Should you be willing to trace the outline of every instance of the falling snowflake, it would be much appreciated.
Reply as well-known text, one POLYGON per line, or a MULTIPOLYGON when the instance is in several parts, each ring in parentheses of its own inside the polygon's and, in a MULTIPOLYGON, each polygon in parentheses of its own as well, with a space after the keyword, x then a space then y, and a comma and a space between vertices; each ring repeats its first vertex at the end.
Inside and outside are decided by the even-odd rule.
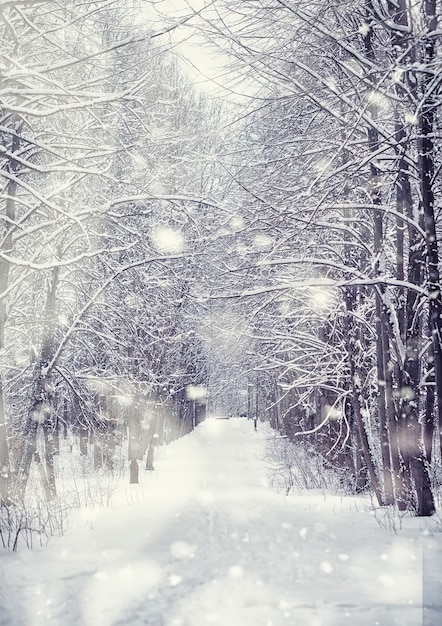
POLYGON ((168 227, 162 227, 164 226, 153 229, 151 236, 152 244, 157 251, 165 253, 180 253, 184 248, 184 238, 182 233, 178 230, 168 227))

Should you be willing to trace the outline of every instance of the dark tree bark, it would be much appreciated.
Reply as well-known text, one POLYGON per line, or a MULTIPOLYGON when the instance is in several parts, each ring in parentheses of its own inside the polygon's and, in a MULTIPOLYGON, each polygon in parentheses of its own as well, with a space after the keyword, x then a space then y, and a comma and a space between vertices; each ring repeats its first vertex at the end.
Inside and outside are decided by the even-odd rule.
POLYGON ((15 488, 14 495, 23 500, 31 466, 37 447, 37 434, 40 426, 49 418, 52 396, 50 380, 50 374, 48 367, 53 353, 51 316, 55 308, 57 285, 58 287, 59 267, 53 269, 50 288, 47 296, 44 315, 44 326, 40 357, 35 366, 35 371, 31 396, 31 405, 22 425, 21 442, 15 475, 15 488))
POLYGON ((427 461, 430 466, 433 455, 433 442, 435 431, 435 421, 434 417, 435 403, 435 387, 436 383, 434 363, 434 357, 433 346, 430 346, 429 352, 427 356, 427 362, 426 367, 427 371, 425 380, 426 396, 425 414, 424 416, 423 431, 424 447, 427 461))
MULTIPOLYGON (((357 373, 354 360, 355 346, 357 342, 355 334, 356 330, 352 319, 355 301, 354 288, 350 287, 346 287, 344 293, 347 312, 344 323, 344 335, 346 339, 346 348, 349 367, 349 377, 352 393, 351 397, 353 413, 356 425, 361 453, 365 463, 366 471, 369 477, 371 486, 376 496, 379 505, 381 506, 385 503, 380 482, 376 472, 361 409, 361 390, 359 386, 357 373)), ((358 478, 360 485, 364 477, 362 473, 358 478)))
MULTIPOLYGON (((391 385, 391 377, 388 371, 391 362, 390 351, 390 344, 389 321, 384 301, 385 291, 385 285, 379 284, 375 289, 376 325, 377 342, 376 346, 378 390, 378 412, 380 428, 380 438, 383 473, 384 503, 389 505, 394 503, 393 476, 391 458, 389 424, 394 420, 393 391, 391 385)), ((374 272, 376 276, 381 276, 383 272, 382 265, 384 261, 384 235, 383 212, 380 207, 382 203, 381 184, 381 174, 374 156, 370 163, 370 194, 373 207, 372 211, 373 223, 374 272)), ((375 155, 379 147, 379 135, 375 124, 371 124, 367 128, 368 147, 371 154, 375 155)), ((371 61, 375 61, 373 45, 373 31, 370 27, 364 37, 365 54, 371 61)), ((371 102, 368 106, 372 119, 376 121, 377 113, 377 106, 371 102)), ((371 23, 372 11, 371 2, 368 2, 367 23, 371 23)))
MULTIPOLYGON (((422 427, 420 423, 420 386, 423 367, 421 360, 422 334, 419 312, 420 298, 415 290, 408 288, 406 297, 405 324, 404 328, 405 358, 400 384, 400 414, 398 432, 399 445, 406 468, 412 475, 417 498, 416 511, 418 515, 431 515, 434 511, 434 503, 429 477, 427 460, 431 457, 431 443, 426 441, 427 455, 424 447, 422 427)), ((424 74, 422 89, 423 106, 419 115, 417 148, 422 210, 425 230, 429 292, 429 324, 433 339, 433 350, 436 378, 441 369, 440 319, 441 307, 441 297, 439 283, 437 243, 434 216, 433 174, 434 170, 434 148, 431 135, 434 123, 433 99, 426 99, 428 87, 428 74, 424 74)), ((398 194, 398 209, 404 211, 408 218, 408 232, 409 248, 407 282, 420 288, 424 283, 423 243, 417 228, 421 221, 417 211, 413 211, 413 206, 408 163, 404 155, 407 147, 404 129, 397 122, 396 131, 397 144, 401 152, 398 158, 399 173, 397 186, 398 194)), ((405 0, 386 3, 391 17, 390 36, 396 58, 402 57, 402 63, 413 64, 416 60, 416 48, 410 44, 409 26, 411 22, 405 0)), ((425 0, 423 7, 428 33, 436 29, 435 4, 434 0, 425 0)), ((427 378, 427 389, 424 428, 431 431, 430 427, 434 398, 427 378)), ((434 57, 434 38, 426 38, 423 62, 430 63, 434 57)), ((409 85, 417 103, 422 97, 417 95, 415 77, 409 85)), ((396 85, 396 92, 400 95, 403 87, 396 85)), ((429 379, 433 375, 429 369, 429 379)), ((438 402, 440 411, 442 403, 438 402)))
POLYGON ((139 470, 138 463, 136 459, 132 459, 130 462, 130 484, 138 484, 139 482, 139 470))
POLYGON ((79 433, 79 444, 80 454, 83 458, 88 456, 88 449, 89 431, 87 427, 82 424, 80 424, 79 433))
MULTIPOLYGON (((424 0, 423 5, 424 17, 426 24, 426 34, 422 62, 426 69, 422 74, 420 89, 421 104, 418 119, 418 165, 422 206, 424 221, 426 248, 426 261, 428 280, 429 304, 429 329, 433 344, 433 352, 436 386, 436 390, 439 431, 442 434, 442 299, 439 266, 439 258, 435 216, 434 176, 435 170, 434 164, 435 152, 433 136, 435 124, 435 116, 436 104, 433 87, 434 73, 432 66, 435 60, 436 52, 434 34, 437 28, 436 0, 424 0)), ((442 437, 439 445, 442 452, 442 437)))

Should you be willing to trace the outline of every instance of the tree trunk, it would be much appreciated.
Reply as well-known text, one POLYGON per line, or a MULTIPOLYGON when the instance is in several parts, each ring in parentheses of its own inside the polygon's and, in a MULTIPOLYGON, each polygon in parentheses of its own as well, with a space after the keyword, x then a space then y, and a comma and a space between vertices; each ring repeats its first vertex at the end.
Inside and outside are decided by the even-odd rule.
MULTIPOLYGON (((389 426, 394 420, 393 394, 391 374, 388 370, 391 364, 390 351, 390 337, 389 320, 384 301, 385 293, 385 285, 379 284, 375 290, 376 322, 377 346, 376 345, 378 390, 378 412, 380 428, 381 458, 382 457, 384 491, 384 504, 394 504, 394 495, 389 426)), ((385 262, 384 253, 384 238, 383 211, 379 208, 382 202, 381 189, 381 172, 377 165, 374 155, 370 163, 370 193, 372 204, 373 225, 374 271, 375 276, 382 276, 385 262)), ((379 146, 379 137, 377 128, 375 124, 370 124, 367 129, 367 135, 369 152, 375 155, 379 146)), ((370 28, 364 37, 365 52, 368 59, 375 62, 375 57, 372 40, 374 31, 370 28)), ((369 98, 368 110, 373 121, 377 120, 378 106, 369 98)), ((367 1, 367 23, 370 23, 373 12, 372 3, 367 1)))
POLYGON ((435 377, 434 358, 433 347, 431 345, 427 359, 427 372, 425 381, 426 393, 426 402, 423 429, 424 448, 428 464, 431 465, 433 450, 433 442, 435 430, 434 410, 435 406, 435 389, 436 381, 435 377))
POLYGON ((155 449, 154 445, 154 440, 151 440, 150 444, 147 450, 146 459, 146 465, 145 469, 149 471, 154 471, 154 455, 155 449))
POLYGON ((132 459, 130 462, 130 484, 138 484, 139 482, 139 472, 138 463, 136 459, 132 459))
MULTIPOLYGON (((9 503, 10 499, 11 476, 7 424, 7 417, 4 403, 3 382, 0 376, 0 502, 9 503)), ((0 245, 0 251, 6 255, 10 255, 12 251, 12 229, 15 222, 15 201, 17 189, 17 180, 9 180, 6 186, 6 206, 4 226, 4 235, 0 245)), ((5 293, 9 284, 10 262, 6 259, 0 257, 0 350, 4 349, 4 343, 7 313, 6 314, 7 300, 5 293)), ((5 168, 16 176, 19 166, 18 162, 11 159, 5 168)), ((15 153, 19 150, 20 142, 18 134, 12 136, 11 152, 15 153)), ((17 133, 21 130, 22 124, 18 126, 17 133)))
POLYGON ((130 484, 138 483, 138 462, 140 442, 141 428, 139 416, 135 411, 133 405, 130 409, 128 434, 129 436, 129 448, 130 472, 130 484))
MULTIPOLYGON (((349 378, 351 386, 352 396, 351 394, 353 412, 358 434, 358 440, 365 465, 370 481, 371 486, 376 496, 379 506, 384 504, 380 482, 376 472, 364 422, 362 416, 360 396, 361 392, 358 382, 359 378, 356 371, 354 356, 354 348, 356 343, 354 333, 354 323, 352 317, 354 305, 354 288, 350 287, 346 287, 344 293, 347 311, 344 326, 344 335, 346 338, 346 347, 349 366, 349 378)), ((357 480, 363 478, 358 476, 357 480)))
MULTIPOLYGON (((418 515, 431 515, 434 511, 434 503, 429 478, 427 461, 431 456, 434 393, 430 386, 433 375, 430 356, 427 363, 426 398, 424 429, 427 434, 425 441, 426 456, 420 421, 420 387, 422 371, 421 354, 422 332, 418 317, 420 299, 415 291, 408 289, 406 298, 405 325, 403 331, 405 350, 403 374, 400 379, 400 417, 398 431, 399 444, 406 468, 406 472, 410 472, 413 479, 417 500, 416 507, 418 515)), ((437 244, 434 220, 434 200, 432 182, 434 168, 432 138, 434 119, 434 101, 425 99, 430 75, 426 75, 421 86, 424 97, 418 95, 415 80, 411 85, 416 107, 419 101, 424 102, 419 114, 418 165, 421 193, 421 204, 424 217, 427 253, 427 270, 430 284, 429 323, 433 338, 433 350, 436 375, 441 372, 440 332, 434 332, 436 325, 440 325, 441 300, 438 269, 437 244)), ((401 152, 398 159, 398 175, 397 188, 398 210, 408 216, 408 236, 409 250, 407 282, 420 287, 424 283, 422 247, 423 242, 417 228, 420 223, 420 217, 413 209, 413 205, 408 162, 405 156, 407 148, 407 139, 404 127, 396 122, 396 140, 401 152)), ((405 0, 394 2, 387 0, 387 5, 392 22, 390 33, 392 48, 401 65, 412 65, 417 61, 415 45, 410 45, 410 23, 409 8, 405 0)), ((423 6, 428 32, 434 31, 436 27, 435 0, 425 0, 423 6)), ((422 61, 429 63, 434 57, 434 38, 427 37, 422 61)), ((407 92, 399 82, 395 86, 399 97, 407 92)), ((439 384, 438 399, 442 389, 439 384)), ((442 402, 438 402, 440 413, 442 402)))
POLYGON ((8 504, 10 501, 10 464, 6 416, 4 408, 3 385, 0 377, 0 505, 3 503, 8 504))
POLYGON ((53 348, 52 343, 52 327, 50 321, 51 313, 55 310, 56 292, 58 284, 59 267, 53 269, 51 284, 46 301, 44 317, 44 328, 39 361, 36 365, 31 396, 31 406, 25 418, 21 434, 21 445, 17 463, 16 476, 17 492, 19 499, 23 499, 32 461, 36 448, 39 425, 44 423, 49 416, 51 401, 51 394, 50 375, 48 368, 53 348))
POLYGON ((49 490, 50 498, 56 497, 56 482, 54 460, 56 454, 56 450, 54 438, 54 428, 50 420, 46 420, 43 424, 42 427, 44 439, 45 465, 45 471, 49 490))
POLYGON ((100 470, 103 466, 103 451, 101 443, 97 437, 97 433, 94 433, 93 454, 93 460, 94 470, 100 470))
MULTIPOLYGON (((399 301, 398 324, 403 349, 398 351, 397 357, 398 367, 399 417, 392 426, 393 439, 392 448, 392 456, 395 484, 396 500, 400 510, 406 510, 412 490, 409 461, 402 447, 404 426, 401 408, 402 401, 401 390, 408 385, 405 363, 410 346, 411 329, 415 321, 414 305, 416 293, 409 289, 404 294, 402 289, 399 294, 399 301)), ((414 214, 414 206, 410 181, 409 165, 406 157, 407 147, 407 138, 403 127, 397 118, 395 136, 399 152, 397 161, 396 200, 398 214, 407 216, 408 248, 407 281, 412 284, 421 285, 423 279, 421 250, 422 244, 418 230, 419 217, 414 214)), ((404 280, 404 256, 403 247, 404 237, 403 220, 397 225, 398 239, 401 243, 402 249, 398 251, 398 280, 404 280)), ((406 18, 401 12, 401 21, 406 18)), ((393 40, 397 44, 397 37, 393 40)))
POLYGON ((88 456, 88 446, 89 432, 87 428, 83 425, 80 424, 79 433, 79 446, 80 454, 83 458, 88 456))
MULTIPOLYGON (((435 152, 433 139, 436 103, 431 84, 434 78, 432 69, 428 69, 423 74, 420 85, 421 97, 420 113, 418 117, 418 165, 426 244, 426 261, 428 280, 429 304, 429 328, 432 339, 436 384, 436 390, 439 432, 442 433, 442 299, 439 268, 438 244, 435 218, 434 175, 435 171, 434 164, 435 152)), ((424 40, 423 65, 429 67, 434 61, 436 53, 434 36, 437 26, 436 4, 435 0, 425 0, 423 4, 424 16, 427 28, 427 34, 424 40)), ((439 445, 442 453, 442 437, 439 445)))
POLYGON ((45 496, 47 502, 51 501, 53 496, 53 492, 46 472, 45 467, 41 461, 40 455, 39 455, 38 451, 34 451, 34 458, 43 488, 45 496))

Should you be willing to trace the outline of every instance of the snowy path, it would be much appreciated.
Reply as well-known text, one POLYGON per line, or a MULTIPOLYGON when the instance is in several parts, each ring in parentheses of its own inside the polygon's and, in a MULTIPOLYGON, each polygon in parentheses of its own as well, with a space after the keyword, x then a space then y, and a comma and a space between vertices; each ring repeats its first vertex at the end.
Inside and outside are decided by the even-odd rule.
MULTIPOLYGON (((69 531, 65 537, 53 539, 46 549, 1 556, 0 624, 7 626, 124 626, 392 626, 440 626, 442 614, 436 607, 422 612, 422 540, 420 531, 395 533, 380 527, 361 500, 305 493, 287 498, 267 486, 265 463, 262 459, 266 434, 254 433, 248 420, 211 420, 199 426, 193 434, 159 451, 156 472, 143 477, 146 498, 126 506, 89 512, 88 521, 69 531)), ((437 577, 433 578, 430 601, 437 597, 437 577)), ((435 552, 440 555, 440 541, 435 552)))

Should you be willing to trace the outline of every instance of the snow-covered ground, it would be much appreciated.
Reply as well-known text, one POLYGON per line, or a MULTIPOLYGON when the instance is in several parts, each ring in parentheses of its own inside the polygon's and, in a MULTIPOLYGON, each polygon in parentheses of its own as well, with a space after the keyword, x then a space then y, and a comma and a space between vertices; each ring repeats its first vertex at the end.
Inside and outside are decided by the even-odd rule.
POLYGON ((207 420, 190 435, 158 451, 155 473, 143 473, 141 486, 124 486, 117 506, 78 512, 65 537, 53 538, 45 548, 1 554, 0 625, 11 626, 42 626, 47 623, 68 626, 337 626, 439 626, 442 622, 442 576, 438 573, 442 562, 442 533, 437 532, 437 520, 405 519, 400 530, 393 531, 389 522, 379 523, 364 499, 304 492, 287 497, 269 487, 263 453, 271 431, 254 432, 251 421, 237 420, 207 420))

